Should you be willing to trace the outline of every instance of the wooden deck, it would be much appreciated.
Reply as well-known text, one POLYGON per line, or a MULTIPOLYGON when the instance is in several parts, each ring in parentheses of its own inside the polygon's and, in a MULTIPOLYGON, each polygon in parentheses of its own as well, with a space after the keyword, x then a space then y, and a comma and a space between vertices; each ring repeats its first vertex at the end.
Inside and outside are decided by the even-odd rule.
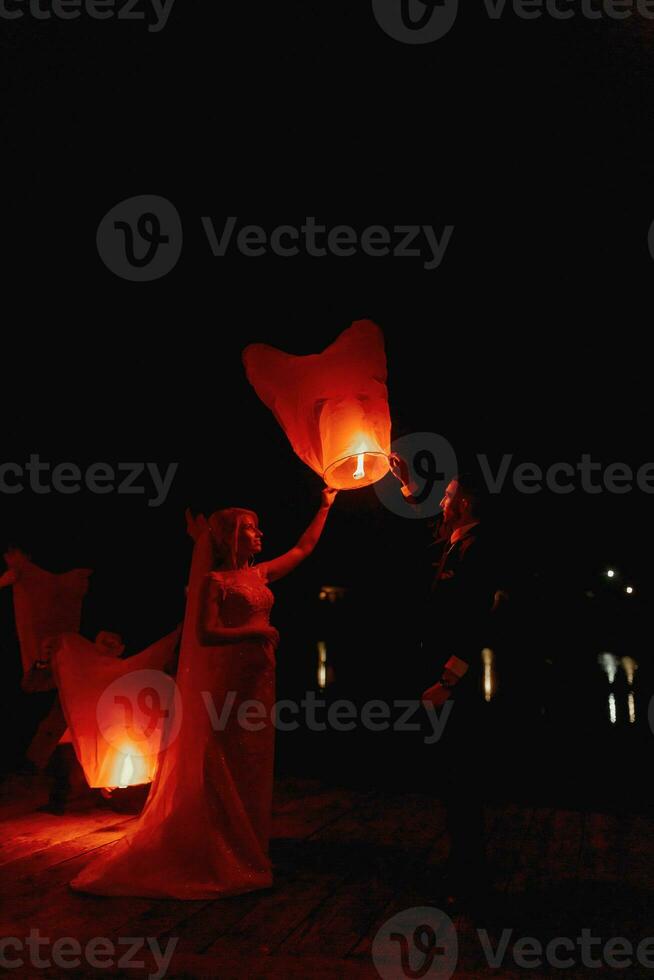
MULTIPOLYGON (((426 905, 429 891, 425 878, 442 863, 447 848, 440 801, 426 795, 357 791, 323 786, 313 781, 285 779, 277 783, 272 849, 276 885, 273 891, 218 901, 178 901, 96 898, 72 893, 67 883, 90 857, 122 836, 134 817, 98 806, 78 806, 61 816, 25 809, 39 800, 20 796, 14 787, 0 815, 0 889, 3 895, 2 935, 25 939, 32 928, 51 940, 72 936, 84 946, 92 937, 107 937, 117 945, 117 957, 127 952, 120 937, 157 937, 163 949, 170 938, 178 939, 166 976, 177 978, 378 978, 371 952, 373 939, 383 922, 402 910, 426 905)), ((576 938, 585 927, 604 940, 621 935, 636 944, 654 933, 654 820, 644 817, 507 805, 486 810, 495 888, 492 923, 484 923, 495 946, 503 928, 514 929, 512 939, 531 935, 545 943, 554 936, 576 938)), ((518 969, 509 949, 503 966, 497 971, 488 967, 476 929, 481 926, 460 915, 455 922, 460 947, 455 978, 587 976, 598 971, 579 969, 518 969)), ((145 962, 142 968, 32 968, 8 969, 2 975, 26 977, 145 977, 156 972, 154 957, 140 952, 134 958, 145 962)), ((615 972, 630 977, 652 976, 652 969, 635 968, 615 972)), ((426 976, 450 976, 445 971, 426 976)))

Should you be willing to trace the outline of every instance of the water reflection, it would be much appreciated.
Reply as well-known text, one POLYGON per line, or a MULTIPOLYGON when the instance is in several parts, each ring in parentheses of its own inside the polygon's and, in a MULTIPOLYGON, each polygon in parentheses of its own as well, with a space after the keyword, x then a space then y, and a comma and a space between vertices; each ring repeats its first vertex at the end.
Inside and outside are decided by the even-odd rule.
POLYGON ((630 686, 633 685, 635 672, 638 668, 637 662, 632 658, 628 656, 623 656, 620 661, 627 676, 627 680, 630 686))
POLYGON ((318 685, 320 689, 325 689, 327 682, 327 652, 326 643, 323 641, 319 641, 317 645, 319 658, 318 659, 318 685))
POLYGON ((629 718, 630 723, 634 723, 636 719, 635 708, 635 701, 633 692, 629 692, 628 696, 628 700, 629 718))
MULTIPOLYGON (((605 651, 598 656, 598 663, 608 679, 609 685, 614 686, 616 678, 620 679, 622 675, 617 675, 620 667, 624 673, 624 677, 628 686, 626 702, 627 706, 627 714, 630 724, 634 724, 636 720, 636 702, 633 688, 635 675, 639 665, 631 656, 624 656, 619 658, 613 654, 605 651)), ((620 694, 619 690, 611 690, 608 696, 608 711, 611 724, 616 724, 619 716, 618 709, 618 698, 620 694)), ((624 690, 623 685, 616 685, 624 690)))
MULTIPOLYGON (((645 666, 632 656, 603 651, 591 655, 591 664, 584 658, 578 658, 571 664, 565 663, 564 659, 543 658, 540 663, 540 671, 534 684, 534 671, 530 673, 531 687, 527 686, 522 675, 524 686, 518 688, 518 710, 524 709, 525 717, 532 717, 537 709, 541 717, 551 723, 598 727, 598 735, 600 730, 636 726, 647 721, 647 708, 639 694, 639 671, 645 666)), ((487 702, 494 701, 502 691, 498 691, 498 677, 501 683, 506 666, 501 650, 499 656, 494 649, 486 648, 481 651, 482 671, 481 697, 487 702)), ((513 676, 509 666, 508 680, 513 683, 513 676)), ((502 696, 502 704, 507 705, 502 696)))
POLYGON ((495 655, 493 650, 485 647, 482 651, 483 675, 483 688, 484 698, 486 702, 490 702, 495 692, 496 687, 495 664, 495 655))

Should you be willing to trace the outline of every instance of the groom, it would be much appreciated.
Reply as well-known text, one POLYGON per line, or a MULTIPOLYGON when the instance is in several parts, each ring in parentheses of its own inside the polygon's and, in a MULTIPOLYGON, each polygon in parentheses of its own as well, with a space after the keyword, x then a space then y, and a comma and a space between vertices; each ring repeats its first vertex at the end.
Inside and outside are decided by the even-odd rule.
MULTIPOLYGON (((488 765, 484 752, 481 681, 481 650, 487 643, 487 630, 497 584, 493 550, 488 540, 485 520, 484 493, 473 477, 463 473, 449 482, 441 501, 442 519, 436 536, 440 551, 434 569, 422 632, 422 649, 436 671, 441 664, 441 676, 421 697, 439 708, 451 699, 452 705, 439 745, 440 757, 436 778, 446 809, 451 846, 443 898, 450 907, 474 904, 476 898, 482 896, 487 886, 486 856, 484 842, 482 777, 488 765)), ((402 492, 409 503, 414 503, 417 489, 412 480, 406 462, 396 455, 391 458, 392 471, 402 484, 402 492)))

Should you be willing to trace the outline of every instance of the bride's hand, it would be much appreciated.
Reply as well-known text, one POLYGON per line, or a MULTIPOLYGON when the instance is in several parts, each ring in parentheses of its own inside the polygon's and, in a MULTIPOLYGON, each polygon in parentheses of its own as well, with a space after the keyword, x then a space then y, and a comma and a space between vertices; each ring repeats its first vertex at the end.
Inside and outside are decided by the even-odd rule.
POLYGON ((330 508, 332 505, 339 490, 329 487, 325 487, 322 492, 322 500, 321 502, 323 507, 330 508))
POLYGON ((190 537, 196 542, 200 536, 208 527, 208 523, 206 517, 202 514, 197 515, 197 517, 194 517, 189 507, 185 510, 186 525, 187 531, 190 537))
POLYGON ((272 626, 262 627, 262 629, 256 633, 266 641, 271 643, 276 649, 279 644, 280 638, 278 630, 272 626))

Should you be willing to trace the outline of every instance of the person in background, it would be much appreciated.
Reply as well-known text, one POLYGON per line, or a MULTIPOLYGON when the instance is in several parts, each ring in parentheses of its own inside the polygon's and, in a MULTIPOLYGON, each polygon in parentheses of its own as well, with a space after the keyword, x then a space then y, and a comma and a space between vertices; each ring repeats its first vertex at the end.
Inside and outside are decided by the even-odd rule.
MULTIPOLYGON (((25 755, 23 771, 30 773, 46 772, 50 781, 49 799, 46 808, 47 812, 63 813, 72 791, 72 774, 77 765, 60 699, 57 693, 48 713, 40 723, 25 755)), ((58 690, 51 662, 60 646, 60 636, 49 636, 42 643, 39 657, 22 679, 21 686, 23 691, 30 694, 58 690)), ((115 658, 121 657, 126 648, 120 633, 102 630, 98 632, 93 646, 99 655, 115 658)))

